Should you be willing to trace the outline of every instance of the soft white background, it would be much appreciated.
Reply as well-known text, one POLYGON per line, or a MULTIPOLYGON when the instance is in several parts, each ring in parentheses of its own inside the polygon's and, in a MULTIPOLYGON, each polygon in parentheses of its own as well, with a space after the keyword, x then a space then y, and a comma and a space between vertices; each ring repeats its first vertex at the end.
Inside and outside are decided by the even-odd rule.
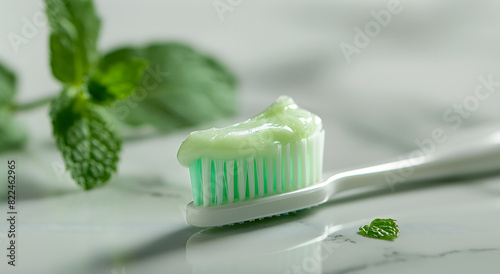
MULTIPOLYGON (((261 0, 243 1, 220 19, 211 1, 132 1, 104 0, 95 2, 103 20, 99 48, 104 51, 123 45, 140 45, 155 41, 172 40, 183 41, 217 57, 234 70, 240 79, 239 100, 241 110, 237 118, 217 123, 224 125, 247 118, 261 111, 282 94, 292 96, 298 104, 322 116, 327 134, 325 153, 325 170, 344 170, 406 157, 416 147, 414 140, 428 138, 435 127, 443 128, 452 140, 442 146, 453 146, 453 139, 466 139, 479 131, 494 131, 500 120, 500 92, 494 93, 455 131, 443 119, 443 113, 472 94, 482 74, 500 82, 500 1, 400 1, 404 11, 393 16, 390 24, 348 64, 339 47, 342 42, 353 43, 355 27, 363 28, 372 18, 370 12, 385 9, 389 1, 267 1, 261 0)), ((14 157, 19 160, 19 266, 15 269, 6 266, 5 257, 0 262, 1 273, 191 273, 204 268, 204 255, 189 256, 199 245, 186 246, 186 240, 200 229, 188 228, 184 221, 183 206, 191 200, 187 171, 178 164, 175 157, 177 149, 189 130, 140 142, 126 143, 119 173, 106 187, 88 192, 80 191, 66 174, 58 172, 62 161, 52 142, 46 107, 38 110, 18 115, 18 119, 30 132, 31 140, 26 150, 1 156, 2 161, 14 157)), ((312 253, 305 248, 283 252, 286 247, 325 236, 325 228, 331 232, 334 251, 316 272, 324 271, 334 273, 381 272, 400 273, 404 271, 444 273, 477 271, 494 273, 499 267, 500 179, 496 177, 404 191, 386 191, 381 195, 330 204, 295 217, 277 219, 231 230, 216 231, 207 255, 214 264, 206 272, 228 272, 227 263, 240 260, 234 267, 251 272, 253 264, 262 265, 271 272, 286 273, 293 263, 301 264, 312 253), (368 240, 355 235, 358 226, 378 216, 398 218, 404 234, 393 243, 368 240), (280 251, 268 260, 257 257, 267 252, 263 246, 280 251), (338 240, 336 233, 357 243, 338 240), (237 255, 246 250, 246 257, 237 255), (287 256, 298 258, 289 262, 287 256)), ((25 102, 56 93, 60 86, 51 76, 48 64, 48 26, 42 27, 16 54, 6 35, 10 33, 22 34, 23 17, 30 19, 42 9, 41 1, 0 0, 0 59, 15 70, 19 79, 18 101, 25 102)), ((4 233, 0 239, 1 249, 6 250, 4 233)), ((0 228, 5 231, 6 223, 2 221, 0 228)))

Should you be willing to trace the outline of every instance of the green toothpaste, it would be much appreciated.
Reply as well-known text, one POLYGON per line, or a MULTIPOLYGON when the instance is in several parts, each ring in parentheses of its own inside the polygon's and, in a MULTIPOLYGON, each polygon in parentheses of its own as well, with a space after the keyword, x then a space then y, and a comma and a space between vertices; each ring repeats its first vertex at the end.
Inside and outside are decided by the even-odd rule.
POLYGON ((182 144, 178 152, 177 158, 180 164, 187 167, 196 160, 205 157, 225 160, 248 157, 268 157, 277 154, 277 148, 276 143, 286 144, 296 142, 304 138, 307 138, 322 130, 322 123, 319 117, 304 109, 298 107, 296 103, 290 97, 284 96, 280 96, 275 103, 258 115, 246 121, 223 128, 214 128, 201 131, 192 132, 189 136, 182 144))

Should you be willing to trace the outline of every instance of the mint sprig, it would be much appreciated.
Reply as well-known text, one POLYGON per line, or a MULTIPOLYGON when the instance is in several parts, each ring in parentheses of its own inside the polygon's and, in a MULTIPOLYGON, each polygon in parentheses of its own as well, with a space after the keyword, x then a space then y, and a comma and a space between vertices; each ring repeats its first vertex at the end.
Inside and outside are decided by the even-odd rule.
POLYGON ((378 219, 373 220, 370 225, 366 225, 359 228, 359 234, 368 237, 386 240, 392 240, 398 237, 399 230, 399 226, 396 224, 396 220, 392 219, 382 219, 376 218, 378 219))
POLYGON ((133 93, 138 85, 147 64, 146 60, 127 58, 104 66, 98 66, 99 60, 99 54, 97 50, 97 44, 100 22, 91 0, 74 0, 70 1, 54 0, 45 0, 47 6, 46 13, 49 19, 51 31, 50 41, 51 59, 51 67, 54 76, 63 83, 63 90, 58 98, 52 101, 50 113, 52 121, 54 136, 67 168, 78 185, 87 190, 106 183, 117 170, 122 139, 113 122, 106 117, 104 108, 98 105, 106 105, 116 101, 125 99, 133 93))
POLYGON ((97 48, 101 22, 92 0, 45 0, 50 30, 50 63, 52 74, 62 85, 60 93, 56 96, 22 104, 15 104, 13 100, 16 89, 16 77, 11 71, 0 65, 0 152, 21 147, 26 142, 26 133, 13 119, 14 112, 29 110, 51 102, 50 113, 55 141, 67 168, 78 185, 87 190, 105 184, 117 170, 122 139, 119 128, 125 125, 152 125, 161 132, 205 122, 231 115, 236 111, 236 80, 233 74, 218 61, 186 45, 179 43, 163 42, 145 46, 124 48, 102 55, 97 48))

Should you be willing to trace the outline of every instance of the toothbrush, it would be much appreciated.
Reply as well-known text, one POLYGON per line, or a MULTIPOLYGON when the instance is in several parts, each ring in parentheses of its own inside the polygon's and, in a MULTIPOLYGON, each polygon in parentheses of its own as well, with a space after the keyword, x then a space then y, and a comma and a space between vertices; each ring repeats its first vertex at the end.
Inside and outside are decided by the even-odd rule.
POLYGON ((380 187, 411 183, 418 181, 432 180, 478 174, 500 170, 500 131, 485 138, 465 145, 457 150, 434 154, 340 173, 322 180, 322 165, 324 133, 322 129, 317 130, 312 135, 287 144, 278 142, 272 144, 275 155, 264 157, 253 157, 230 159, 220 159, 208 157, 200 157, 189 165, 194 200, 186 206, 186 219, 189 224, 198 227, 213 227, 245 222, 283 214, 320 205, 326 202, 333 196, 345 191, 359 188, 380 187))

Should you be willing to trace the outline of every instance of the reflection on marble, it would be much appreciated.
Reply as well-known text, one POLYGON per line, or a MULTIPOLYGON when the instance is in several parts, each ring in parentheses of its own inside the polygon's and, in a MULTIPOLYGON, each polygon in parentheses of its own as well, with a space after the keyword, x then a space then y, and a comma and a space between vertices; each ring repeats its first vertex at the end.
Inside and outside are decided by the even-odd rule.
MULTIPOLYGON (((363 197, 371 202, 361 202, 360 206, 378 201, 392 205, 386 199, 393 199, 392 203, 401 205, 399 210, 395 208, 390 216, 374 215, 370 218, 359 219, 348 222, 341 222, 343 218, 352 219, 347 216, 336 220, 339 215, 338 210, 356 213, 349 204, 349 199, 357 200, 357 197, 345 198, 341 201, 332 201, 326 209, 316 208, 285 217, 272 218, 245 224, 206 229, 191 236, 186 245, 186 260, 192 265, 192 273, 291 273, 421 273, 419 268, 431 269, 430 273, 437 272, 446 274, 448 269, 458 269, 458 273, 468 273, 459 270, 470 269, 477 269, 485 273, 493 273, 500 263, 496 259, 500 253, 500 231, 493 226, 500 221, 500 209, 489 201, 474 198, 474 194, 455 190, 461 187, 469 188, 465 182, 464 183, 439 184, 431 192, 422 187, 411 188, 406 192, 400 189, 400 194, 410 199, 406 205, 404 200, 398 199, 393 195, 388 196, 366 192, 363 197), (396 217, 401 228, 400 237, 392 241, 386 241, 367 238, 357 234, 359 226, 370 222, 374 217, 396 217), (422 204, 421 211, 415 210, 407 212, 414 198, 426 193, 430 204, 422 204), (469 201, 466 205, 451 201, 469 197, 469 201), (456 194, 455 199, 448 199, 444 196, 439 196, 447 192, 456 194), (431 203, 438 198, 442 200, 442 206, 437 208, 431 203), (411 264, 414 268, 407 269, 411 264)), ((481 189, 488 186, 498 189, 500 177, 485 179, 487 183, 481 185, 481 189)), ((371 216, 374 207, 365 209, 366 216, 371 216)), ((363 215, 363 209, 358 207, 359 214, 363 215)))
MULTIPOLYGON (((220 228, 205 229, 192 236, 188 241, 186 247, 186 259, 193 267, 193 273, 283 273, 295 267, 298 260, 315 256, 319 252, 320 242, 326 238, 328 230, 324 227, 308 225, 302 222, 296 222, 297 214, 293 214, 282 218, 272 218, 268 220, 220 228)), ((320 264, 314 264, 314 273, 321 273, 320 264)))

